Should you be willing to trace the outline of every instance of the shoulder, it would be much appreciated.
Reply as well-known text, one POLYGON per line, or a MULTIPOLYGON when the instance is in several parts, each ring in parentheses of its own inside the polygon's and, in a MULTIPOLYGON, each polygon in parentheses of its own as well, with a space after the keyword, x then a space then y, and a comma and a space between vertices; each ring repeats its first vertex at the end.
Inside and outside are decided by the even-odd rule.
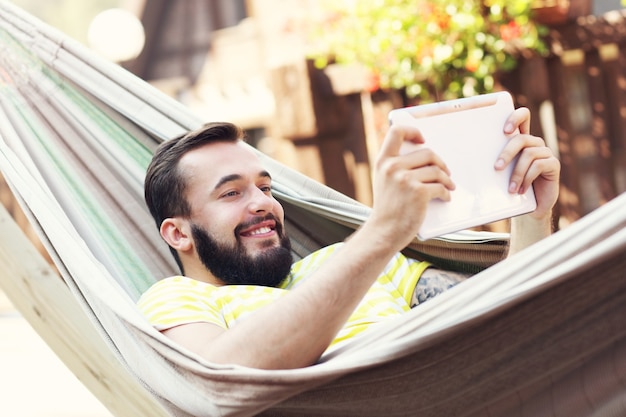
POLYGON ((152 296, 176 293, 180 291, 200 291, 202 292, 211 291, 218 288, 210 284, 199 281, 194 279, 179 275, 166 278, 160 280, 154 284, 143 293, 140 300, 152 296))
POLYGON ((138 307, 143 311, 147 311, 151 310, 157 306, 162 306, 165 304, 188 302, 193 299, 205 299, 218 289, 219 287, 183 276, 173 276, 161 280, 152 285, 150 288, 143 293, 137 302, 138 307))
POLYGON ((184 324, 199 322, 208 322, 223 326, 223 319, 213 299, 219 287, 183 276, 176 276, 161 280, 150 287, 140 298, 137 303, 137 307, 147 320, 160 331, 184 324))

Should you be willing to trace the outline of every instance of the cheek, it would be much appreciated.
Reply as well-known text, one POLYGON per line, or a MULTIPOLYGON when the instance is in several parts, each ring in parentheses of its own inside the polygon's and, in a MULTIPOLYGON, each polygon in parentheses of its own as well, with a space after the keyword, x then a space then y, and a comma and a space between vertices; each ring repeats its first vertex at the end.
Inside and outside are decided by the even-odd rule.
POLYGON ((213 238, 219 241, 227 241, 232 242, 234 234, 234 230, 239 223, 240 219, 234 216, 233 210, 221 209, 216 209, 214 210, 208 210, 202 213, 202 218, 198 220, 197 224, 204 228, 205 231, 213 238))

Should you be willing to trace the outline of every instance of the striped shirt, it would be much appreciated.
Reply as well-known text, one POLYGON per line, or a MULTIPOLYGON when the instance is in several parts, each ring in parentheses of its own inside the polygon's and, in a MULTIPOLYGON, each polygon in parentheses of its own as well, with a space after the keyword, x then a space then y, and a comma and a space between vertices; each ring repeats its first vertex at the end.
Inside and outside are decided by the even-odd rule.
MULTIPOLYGON (((235 325, 258 309, 270 303, 300 284, 322 263, 329 259, 341 244, 335 244, 316 251, 293 265, 290 274, 278 288, 249 285, 235 285, 217 286, 182 276, 169 277, 156 283, 143 294, 138 302, 138 307, 154 327, 160 331, 184 324, 199 322, 208 322, 227 329, 235 325)), ((353 337, 366 329, 371 325, 392 316, 396 316, 410 310, 411 297, 418 280, 429 264, 407 258, 401 254, 397 254, 387 265, 332 343, 330 347, 335 347, 340 343, 353 337)))

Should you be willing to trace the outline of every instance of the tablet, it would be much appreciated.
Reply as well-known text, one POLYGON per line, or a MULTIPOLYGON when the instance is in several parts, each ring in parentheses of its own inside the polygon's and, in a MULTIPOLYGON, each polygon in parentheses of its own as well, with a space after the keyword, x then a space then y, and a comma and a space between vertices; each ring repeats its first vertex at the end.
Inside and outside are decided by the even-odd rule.
POLYGON ((479 96, 392 110, 389 114, 389 122, 394 125, 409 125, 417 127, 422 133, 425 143, 417 146, 427 146, 437 153, 447 165, 457 189, 451 191, 451 200, 447 202, 438 199, 430 201, 424 221, 418 233, 418 238, 424 240, 530 212, 536 209, 536 201, 532 187, 523 195, 508 193, 508 187, 510 178, 515 161, 502 171, 496 171, 493 166, 508 139, 503 130, 506 120, 514 110, 513 100, 508 92, 499 92, 479 96))

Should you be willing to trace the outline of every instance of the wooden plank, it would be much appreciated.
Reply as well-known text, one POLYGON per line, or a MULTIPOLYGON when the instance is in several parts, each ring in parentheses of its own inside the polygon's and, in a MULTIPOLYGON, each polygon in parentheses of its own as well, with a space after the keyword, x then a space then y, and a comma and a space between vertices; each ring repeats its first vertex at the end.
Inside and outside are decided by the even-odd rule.
MULTIPOLYGON (((121 417, 148 416, 169 416, 161 406, 124 367, 107 347, 107 345, 64 283, 24 235, 4 207, 0 204, 0 283, 8 298, 55 353, 88 389, 115 415, 121 417)), ((33 400, 37 400, 34 392, 33 400)))
POLYGON ((604 71, 604 66, 598 48, 585 53, 585 65, 590 102, 590 109, 592 113, 592 122, 590 127, 591 139, 588 153, 590 176, 597 180, 595 186, 598 198, 591 207, 589 211, 602 205, 616 196, 612 179, 611 158, 611 146, 609 138, 609 125, 608 100, 605 91, 605 83, 606 75, 604 71))
POLYGON ((574 19, 581 16, 589 16, 592 12, 592 0, 569 0, 568 18, 573 20, 574 19))
POLYGON ((349 107, 345 96, 339 96, 334 93, 331 80, 324 71, 315 68, 312 61, 303 59, 288 64, 270 69, 270 83, 276 102, 276 118, 280 136, 295 140, 305 140, 317 137, 340 135, 348 133, 346 120, 349 116, 349 107))
POLYGON ((537 56, 526 59, 522 59, 513 71, 502 75, 501 81, 505 89, 512 93, 516 107, 527 107, 531 113, 531 134, 544 137, 543 129, 539 115, 541 106, 544 101, 550 100, 550 90, 549 79, 546 60, 537 56))
POLYGON ((580 16, 585 16, 590 14, 592 9, 592 0, 534 0, 531 6, 533 10, 535 20, 543 24, 550 25, 559 25, 575 19, 580 16))
POLYGON ((534 20, 540 23, 548 25, 559 25, 565 23, 568 19, 568 11, 569 7, 568 0, 536 0, 532 3, 533 15, 534 20))
POLYGON ((604 66, 606 75, 605 80, 605 89, 607 96, 607 112, 609 116, 609 131, 608 135, 610 142, 611 164, 613 171, 613 181, 616 194, 620 194, 626 191, 626 116, 623 109, 626 109, 626 43, 620 47, 611 44, 612 54, 606 57, 604 66))
POLYGON ((561 164, 561 186, 559 198, 559 206, 562 226, 566 226, 581 217, 579 181, 579 174, 576 168, 575 154, 573 150, 573 129, 569 112, 569 86, 566 80, 566 73, 567 69, 559 58, 548 58, 547 63, 548 72, 551 88, 551 99, 554 105, 555 118, 558 140, 558 147, 561 164))
POLYGON ((315 115, 308 72, 305 60, 273 68, 269 71, 270 85, 276 101, 276 121, 275 126, 279 135, 290 139, 311 138, 318 134, 317 121, 315 115))

